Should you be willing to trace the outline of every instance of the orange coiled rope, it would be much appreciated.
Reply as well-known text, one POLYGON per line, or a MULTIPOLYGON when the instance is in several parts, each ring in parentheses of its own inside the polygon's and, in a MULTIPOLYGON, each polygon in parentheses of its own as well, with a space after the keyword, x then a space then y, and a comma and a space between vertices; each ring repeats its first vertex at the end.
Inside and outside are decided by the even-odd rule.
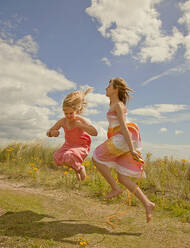
MULTIPOLYGON (((107 223, 113 227, 111 228, 115 228, 118 222, 118 217, 119 217, 123 216, 126 212, 126 210, 125 210, 121 212, 119 212, 124 206, 128 204, 130 207, 131 205, 131 195, 134 195, 138 187, 139 186, 142 179, 143 174, 144 170, 143 166, 142 165, 142 169, 141 174, 137 182, 137 185, 131 194, 130 193, 128 189, 127 190, 128 199, 123 203, 119 206, 115 212, 116 213, 112 215, 107 217, 106 220, 107 223)), ((134 158, 136 160, 144 166, 144 161, 142 159, 138 159, 134 158)))

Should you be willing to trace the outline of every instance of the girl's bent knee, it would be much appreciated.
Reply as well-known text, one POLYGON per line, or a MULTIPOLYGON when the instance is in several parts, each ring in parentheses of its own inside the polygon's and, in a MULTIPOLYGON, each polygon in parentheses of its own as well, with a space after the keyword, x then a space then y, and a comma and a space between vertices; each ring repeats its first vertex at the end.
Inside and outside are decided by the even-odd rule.
POLYGON ((128 178, 129 177, 118 174, 117 178, 118 178, 119 183, 123 184, 123 182, 128 180, 128 178))

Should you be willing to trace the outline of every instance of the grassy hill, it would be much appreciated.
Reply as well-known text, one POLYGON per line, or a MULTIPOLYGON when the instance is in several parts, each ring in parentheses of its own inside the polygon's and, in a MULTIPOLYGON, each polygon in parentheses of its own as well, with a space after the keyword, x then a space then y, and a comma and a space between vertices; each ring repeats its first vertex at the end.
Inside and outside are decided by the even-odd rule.
POLYGON ((37 188, 28 188, 23 184, 12 182, 9 180, 1 179, 0 188, 0 198, 1 206, 9 212, 0 217, 0 247, 28 248, 71 247, 93 247, 108 248, 113 247, 117 248, 131 247, 129 248, 145 247, 158 248, 167 247, 175 248, 180 247, 189 247, 190 237, 190 223, 182 223, 179 219, 169 216, 167 212, 155 210, 152 221, 146 225, 144 210, 142 206, 126 206, 126 212, 119 221, 114 229, 106 223, 106 217, 112 214, 119 204, 113 203, 104 203, 97 199, 93 199, 86 193, 82 193, 77 191, 65 192, 58 190, 45 190, 37 188))
POLYGON ((8 211, 0 217, 0 247, 3 248, 36 248, 63 247, 67 248, 74 247, 125 248, 147 247, 154 248, 170 247, 172 248, 183 247, 181 248, 189 247, 190 239, 190 179, 189 170, 190 166, 189 162, 184 160, 178 161, 172 159, 165 158, 153 161, 151 159, 151 154, 147 154, 146 163, 146 167, 147 179, 140 182, 140 186, 146 193, 152 201, 156 202, 156 208, 153 214, 153 218, 150 223, 146 224, 145 214, 144 209, 137 199, 132 196, 132 206, 125 205, 123 209, 123 214, 118 220, 114 229, 106 222, 106 217, 114 214, 117 209, 128 197, 126 193, 112 200, 105 200, 103 196, 109 191, 109 187, 105 181, 96 170, 91 162, 90 158, 84 162, 88 176, 84 182, 78 183, 72 170, 66 168, 57 168, 52 161, 53 148, 49 148, 39 144, 24 145, 22 144, 14 144, 0 150, 0 208, 8 211))

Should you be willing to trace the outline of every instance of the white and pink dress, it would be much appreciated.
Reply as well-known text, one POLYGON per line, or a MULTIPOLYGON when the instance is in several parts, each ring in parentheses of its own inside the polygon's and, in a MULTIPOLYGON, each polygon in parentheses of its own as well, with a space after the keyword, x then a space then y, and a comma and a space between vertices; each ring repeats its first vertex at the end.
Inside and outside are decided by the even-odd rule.
MULTIPOLYGON (((103 143, 96 148, 93 154, 93 159, 97 162, 105 165, 111 168, 115 168, 118 173, 127 176, 140 178, 138 177, 146 177, 145 173, 143 170, 142 163, 138 161, 134 160, 130 152, 129 153, 129 148, 127 143, 120 129, 120 124, 116 112, 107 111, 107 118, 109 123, 107 135, 108 139, 103 143)), ((127 110, 126 112, 126 124, 128 128, 135 150, 140 152, 141 148, 142 148, 141 143, 141 138, 138 126, 134 123, 128 122, 127 117, 127 110)))

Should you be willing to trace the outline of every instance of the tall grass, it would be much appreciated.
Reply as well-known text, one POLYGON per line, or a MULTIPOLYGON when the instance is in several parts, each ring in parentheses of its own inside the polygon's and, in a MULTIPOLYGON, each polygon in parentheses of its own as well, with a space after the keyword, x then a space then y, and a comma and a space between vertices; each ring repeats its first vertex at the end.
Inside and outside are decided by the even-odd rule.
MULTIPOLYGON (((57 148, 48 147, 40 143, 36 144, 13 144, 0 149, 0 173, 6 175, 10 178, 20 180, 36 186, 41 186, 51 188, 57 188, 65 190, 79 190, 82 192, 86 192, 93 197, 97 197, 101 200, 105 201, 103 197, 110 189, 109 186, 96 169, 92 162, 91 158, 87 158, 82 164, 86 167, 87 177, 85 181, 81 183, 78 182, 74 171, 65 166, 61 167, 56 166, 53 160, 53 153, 57 148)), ((184 159, 178 160, 166 157, 154 160, 151 159, 151 153, 147 153, 145 161, 145 170, 148 178, 140 180, 140 186, 144 192, 148 195, 150 199, 157 203, 157 209, 165 209, 172 215, 180 217, 183 222, 190 222, 190 162, 184 159)), ((112 200, 107 200, 108 203, 121 202, 127 197, 123 195, 112 200)), ((138 204, 138 202, 134 196, 132 199, 132 205, 138 204)), ((117 181, 116 174, 113 171, 113 175, 117 181)))

